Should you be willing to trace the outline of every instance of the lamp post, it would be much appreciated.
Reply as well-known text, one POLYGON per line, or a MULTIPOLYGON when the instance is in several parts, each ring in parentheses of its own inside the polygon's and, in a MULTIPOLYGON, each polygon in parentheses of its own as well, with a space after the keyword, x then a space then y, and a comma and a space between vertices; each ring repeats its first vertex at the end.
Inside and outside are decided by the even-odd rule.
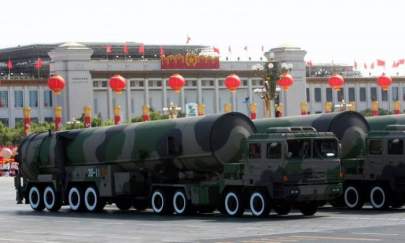
POLYGON ((276 86, 277 88, 277 82, 282 74, 286 74, 292 69, 293 65, 289 63, 282 63, 274 61, 272 57, 269 58, 271 59, 263 64, 265 65, 257 64, 253 66, 252 65, 252 69, 256 71, 257 76, 261 77, 263 79, 264 83, 263 87, 253 90, 263 101, 264 105, 265 117, 275 117, 275 102, 274 102, 277 97, 276 86))

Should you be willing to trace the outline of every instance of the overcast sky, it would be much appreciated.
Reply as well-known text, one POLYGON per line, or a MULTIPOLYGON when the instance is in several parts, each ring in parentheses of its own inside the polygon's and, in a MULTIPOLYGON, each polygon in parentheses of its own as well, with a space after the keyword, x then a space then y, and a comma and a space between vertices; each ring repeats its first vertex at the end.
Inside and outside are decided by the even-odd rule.
POLYGON ((352 65, 354 59, 360 63, 373 61, 377 58, 385 59, 390 67, 394 59, 405 58, 405 1, 397 0, 273 0, 204 0, 197 1, 189 0, 100 0, 96 1, 84 0, 1 0, 0 23, 1 29, 0 48, 26 44, 74 41, 133 41, 148 44, 185 44, 187 34, 191 37, 191 43, 216 46, 220 48, 222 56, 228 56, 227 49, 231 44, 233 56, 259 58, 262 45, 267 49, 284 44, 296 45, 308 51, 307 58, 317 62, 344 62, 352 65), (242 49, 248 45, 248 54, 242 49))

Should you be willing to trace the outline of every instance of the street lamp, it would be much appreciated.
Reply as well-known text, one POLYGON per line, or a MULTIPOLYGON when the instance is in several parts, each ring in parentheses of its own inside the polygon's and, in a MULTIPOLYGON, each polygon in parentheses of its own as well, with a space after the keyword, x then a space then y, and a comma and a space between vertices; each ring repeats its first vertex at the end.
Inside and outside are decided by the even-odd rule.
POLYGON ((275 107, 274 101, 277 97, 277 81, 280 77, 281 74, 285 74, 293 68, 293 65, 290 63, 282 63, 274 61, 274 53, 269 53, 269 61, 265 62, 264 65, 260 64, 256 64, 252 66, 252 70, 256 70, 256 75, 260 77, 265 81, 262 88, 255 89, 254 92, 263 100, 265 112, 264 117, 274 117, 275 107))

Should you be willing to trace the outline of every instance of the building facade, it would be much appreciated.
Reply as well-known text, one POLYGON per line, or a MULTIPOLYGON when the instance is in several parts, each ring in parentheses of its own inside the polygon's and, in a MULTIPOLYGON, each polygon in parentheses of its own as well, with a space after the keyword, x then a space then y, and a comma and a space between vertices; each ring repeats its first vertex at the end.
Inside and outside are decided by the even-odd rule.
MULTIPOLYGON (((15 60, 15 64, 12 70, 7 70, 4 64, 0 68, 1 73, 0 86, 0 121, 12 127, 22 120, 22 108, 29 105, 32 110, 31 116, 35 122, 51 121, 53 117, 53 109, 57 104, 63 107, 63 121, 68 121, 82 116, 84 106, 92 106, 93 114, 104 119, 112 119, 114 115, 114 107, 120 104, 122 117, 124 121, 137 116, 141 116, 144 105, 161 112, 173 102, 184 110, 187 103, 205 104, 205 114, 224 112, 224 104, 232 104, 232 109, 249 115, 249 104, 257 103, 257 118, 263 117, 264 113, 262 99, 253 91, 263 87, 262 73, 254 68, 259 64, 264 65, 262 61, 220 61, 218 68, 204 68, 164 69, 159 55, 160 46, 144 46, 144 55, 121 53, 123 43, 116 43, 111 53, 105 53, 105 43, 67 43, 45 47, 36 46, 32 48, 20 47, 0 51, 0 53, 7 53, 0 60, 3 64, 7 62, 7 55, 9 60, 15 60), (60 74, 66 81, 65 89, 59 96, 55 96, 47 87, 47 77, 51 74, 60 74), (119 74, 127 79, 127 86, 121 94, 114 93, 108 85, 109 78, 115 74, 119 74), (179 73, 186 79, 186 83, 181 92, 177 94, 167 86, 167 80, 173 73, 179 73), (241 86, 233 96, 227 89, 224 84, 225 77, 235 72, 241 79, 241 86), (25 66, 32 65, 39 56, 44 61, 44 68, 38 71, 25 66)), ((304 59, 306 52, 300 48, 292 47, 280 47, 271 49, 266 55, 274 61, 292 64, 291 72, 295 81, 288 92, 279 91, 279 100, 284 106, 283 115, 299 115, 299 103, 305 100, 305 66, 304 59)), ((210 48, 205 46, 165 46, 166 55, 183 55, 190 52, 199 55, 210 48)), ((140 44, 133 43, 128 46, 135 53, 140 44)))

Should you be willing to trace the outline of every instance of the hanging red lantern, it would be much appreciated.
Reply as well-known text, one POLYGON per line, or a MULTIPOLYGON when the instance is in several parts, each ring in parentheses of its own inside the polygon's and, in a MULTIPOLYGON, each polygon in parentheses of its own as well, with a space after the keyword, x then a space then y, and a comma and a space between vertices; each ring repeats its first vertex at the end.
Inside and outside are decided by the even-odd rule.
POLYGON ((232 75, 228 75, 225 80, 224 83, 228 90, 232 92, 236 92, 236 91, 239 87, 241 83, 240 78, 235 74, 230 74, 232 75))
POLYGON ((112 90, 118 94, 120 94, 125 87, 126 85, 126 79, 124 78, 120 75, 114 75, 110 78, 109 83, 109 84, 112 90))
POLYGON ((284 91, 288 91, 289 87, 293 84, 294 80, 292 76, 290 74, 286 73, 284 74, 282 74, 280 78, 277 82, 277 83, 284 91))
POLYGON ((54 95, 59 95, 62 90, 63 90, 65 85, 65 81, 64 78, 59 75, 52 75, 48 80, 48 85, 49 89, 50 89, 56 94, 54 95))
POLYGON ((179 93, 185 84, 185 79, 179 74, 174 74, 169 77, 168 84, 171 88, 172 89, 177 93, 179 93))
POLYGON ((377 84, 385 91, 387 91, 392 83, 392 81, 391 77, 387 76, 383 73, 380 77, 377 78, 377 84))
POLYGON ((328 79, 328 82, 329 86, 337 91, 339 91, 344 84, 344 78, 340 75, 336 74, 332 76, 328 79))

